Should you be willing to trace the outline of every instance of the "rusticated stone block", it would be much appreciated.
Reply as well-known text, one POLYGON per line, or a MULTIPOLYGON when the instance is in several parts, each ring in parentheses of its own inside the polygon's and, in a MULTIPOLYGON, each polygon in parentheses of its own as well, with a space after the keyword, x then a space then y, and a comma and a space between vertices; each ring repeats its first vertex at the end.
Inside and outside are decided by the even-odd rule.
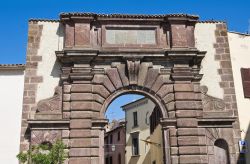
POLYGON ((190 92, 194 91, 194 88, 193 84, 189 83, 190 84, 185 83, 183 84, 174 84, 174 91, 177 92, 190 92))
POLYGON ((151 89, 152 86, 156 80, 157 77, 159 73, 159 69, 154 68, 150 68, 148 71, 146 79, 144 85, 144 87, 151 89))
POLYGON ((92 85, 90 84, 72 84, 71 91, 72 92, 91 92, 92 90, 92 85))
POLYGON ((171 158, 171 163, 174 164, 179 164, 179 156, 173 156, 169 157, 171 158))
POLYGON ((69 138, 70 131, 68 130, 62 130, 62 138, 69 138))
POLYGON ((98 94, 93 94, 93 100, 100 103, 101 104, 103 104, 105 100, 105 99, 98 94))
POLYGON ((90 102, 86 101, 87 102, 83 101, 75 101, 71 102, 71 110, 77 110, 82 111, 80 110, 87 111, 91 110, 94 111, 100 111, 100 110, 102 106, 102 105, 96 102, 92 102, 88 101, 90 102))
POLYGON ((125 64, 119 64, 116 66, 120 76, 121 80, 123 84, 123 86, 128 86, 129 85, 129 81, 127 75, 126 77, 125 70, 126 72, 125 64))
POLYGON ((194 118, 180 118, 182 119, 177 119, 177 126, 180 127, 197 127, 198 125, 198 121, 194 118))
POLYGON ((23 102, 23 104, 34 104, 35 102, 35 98, 33 97, 24 97, 23 102))
POLYGON ((207 152, 207 150, 206 146, 180 146, 179 149, 179 154, 187 154, 185 155, 190 154, 206 154, 207 152))
POLYGON ((221 61, 220 64, 221 64, 221 68, 232 68, 231 61, 221 61))
POLYGON ((36 77, 31 77, 30 80, 31 83, 39 83, 43 82, 43 77, 41 76, 34 76, 36 77))
POLYGON ((99 112, 89 111, 71 111, 71 118, 96 118, 100 116, 100 113, 99 112))
POLYGON ((63 102, 63 110, 65 111, 69 111, 70 109, 70 102, 63 102))
POLYGON ((100 157, 92 157, 91 160, 91 164, 100 164, 100 157))
POLYGON ((63 85, 63 92, 66 93, 70 93, 71 89, 71 85, 63 85))
POLYGON ((168 113, 168 117, 171 118, 176 118, 176 112, 174 111, 169 111, 168 113))
POLYGON ((63 101, 70 101, 71 95, 69 94, 63 94, 63 101))
POLYGON ((179 108, 180 110, 183 109, 202 109, 202 102, 200 101, 178 101, 174 102, 176 103, 176 107, 177 111, 179 108))
POLYGON ((93 93, 96 93, 102 96, 103 98, 107 98, 110 94, 110 92, 102 85, 93 85, 93 93))
POLYGON ((201 100, 201 94, 200 93, 188 92, 176 92, 175 95, 175 99, 178 100, 201 100))
POLYGON ((90 119, 73 119, 71 120, 70 121, 70 128, 77 128, 75 129, 80 128, 91 128, 92 124, 90 119))
POLYGON ((91 110, 92 108, 92 103, 94 102, 88 101, 89 102, 77 101, 73 101, 75 102, 71 102, 71 109, 74 110, 91 110))
POLYGON ((71 148, 69 151, 69 156, 72 157, 85 157, 83 156, 87 157, 86 156, 90 157, 91 155, 91 149, 93 148, 71 148))
POLYGON ((71 96, 71 101, 75 101, 88 100, 93 100, 93 94, 91 93, 72 93, 71 96))
POLYGON ((70 139, 70 147, 89 147, 93 146, 91 143, 91 138, 76 138, 74 139, 70 139))
POLYGON ((205 129, 203 128, 178 128, 177 132, 178 136, 197 136, 201 135, 204 136, 205 134, 205 129))
POLYGON ((166 104, 166 107, 168 111, 172 111, 175 110, 175 102, 170 102, 166 104))
POLYGON ((106 70, 106 72, 109 78, 114 85, 116 89, 118 89, 122 87, 123 87, 123 85, 120 77, 118 72, 116 68, 110 68, 106 70))
POLYGON ((178 147, 171 147, 170 149, 171 155, 178 155, 178 147))
POLYGON ((205 136, 179 136, 178 139, 178 145, 181 146, 197 146, 206 145, 206 141, 205 136))
POLYGON ((172 137, 177 136, 177 129, 173 128, 170 128, 169 131, 169 135, 172 137))
POLYGON ((170 82, 170 75, 159 75, 157 79, 153 85, 151 89, 152 90, 155 92, 157 92, 164 83, 166 83, 170 82))
POLYGON ((144 62, 140 64, 138 78, 138 85, 140 86, 144 86, 144 82, 145 82, 147 76, 148 68, 152 66, 152 63, 150 62, 144 62))
POLYGON ((177 146, 177 137, 170 137, 170 146, 172 147, 173 146, 177 146))
POLYGON ((63 112, 63 119, 69 119, 70 117, 70 112, 63 112))
POLYGON ((163 100, 166 104, 172 101, 174 101, 175 98, 174 93, 170 93, 166 95, 163 99, 163 100))
POLYGON ((203 164, 208 163, 208 157, 205 155, 181 155, 179 161, 180 159, 180 164, 203 164))
POLYGON ((68 138, 64 138, 63 140, 62 138, 62 142, 67 146, 65 147, 69 147, 69 139, 68 138))
POLYGON ((89 157, 79 157, 77 158, 70 158, 69 160, 69 164, 91 164, 91 158, 89 157))
POLYGON ((191 118, 195 117, 202 116, 202 111, 198 110, 177 110, 176 112, 176 116, 179 118, 191 118))
POLYGON ((166 94, 174 92, 173 91, 173 85, 171 84, 164 84, 159 90, 157 93, 157 95, 161 96, 159 97, 164 97, 166 94))
POLYGON ((109 92, 113 93, 111 92, 115 91, 115 88, 108 76, 104 75, 95 75, 93 79, 93 82, 97 84, 103 84, 109 91, 109 92))
POLYGON ((77 138, 88 137, 92 137, 91 132, 91 130, 89 129, 76 129, 78 130, 71 129, 70 132, 70 138, 77 138))

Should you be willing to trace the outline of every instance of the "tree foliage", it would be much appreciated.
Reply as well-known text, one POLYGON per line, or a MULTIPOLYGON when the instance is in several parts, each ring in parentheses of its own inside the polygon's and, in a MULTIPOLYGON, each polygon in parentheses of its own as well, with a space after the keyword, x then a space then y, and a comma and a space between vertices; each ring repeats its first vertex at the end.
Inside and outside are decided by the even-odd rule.
POLYGON ((62 164, 66 158, 66 154, 64 149, 66 148, 66 147, 62 141, 58 140, 53 145, 45 144, 41 144, 36 146, 32 146, 28 151, 24 152, 20 152, 17 156, 18 160, 22 163, 33 164, 62 164))

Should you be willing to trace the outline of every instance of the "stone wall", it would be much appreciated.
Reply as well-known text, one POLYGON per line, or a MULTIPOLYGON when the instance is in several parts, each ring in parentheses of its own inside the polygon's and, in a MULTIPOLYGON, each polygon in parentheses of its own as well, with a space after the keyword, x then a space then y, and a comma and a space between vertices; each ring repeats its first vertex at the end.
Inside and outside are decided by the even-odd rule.
POLYGON ((54 52, 61 49, 63 44, 60 35, 63 35, 60 30, 58 21, 46 21, 30 20, 29 23, 28 37, 27 54, 26 60, 25 79, 24 90, 23 107, 22 122, 21 141, 21 145, 20 150, 27 150, 29 146, 30 135, 27 131, 28 121, 30 119, 34 119, 34 115, 37 109, 37 105, 40 100, 53 96, 55 87, 59 85, 60 68, 56 59, 54 52))

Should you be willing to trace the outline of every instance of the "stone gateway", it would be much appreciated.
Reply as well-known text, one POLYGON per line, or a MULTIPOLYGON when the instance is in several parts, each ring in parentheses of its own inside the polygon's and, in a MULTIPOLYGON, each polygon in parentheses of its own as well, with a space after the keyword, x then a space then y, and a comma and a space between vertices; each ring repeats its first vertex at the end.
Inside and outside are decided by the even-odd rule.
POLYGON ((238 143, 240 136, 237 107, 235 97, 235 90, 233 85, 225 85, 233 82, 231 64, 230 60, 218 58, 220 54, 230 57, 226 23, 222 22, 212 21, 200 22, 198 16, 182 14, 152 15, 99 14, 89 13, 62 13, 59 20, 52 20, 34 19, 29 21, 28 43, 22 121, 22 126, 20 150, 27 150, 29 146, 46 142, 54 143, 58 139, 62 139, 67 146, 68 156, 66 163, 73 164, 104 164, 104 127, 107 123, 105 113, 108 106, 114 99, 120 95, 128 93, 139 93, 149 98, 159 107, 161 114, 160 123, 162 128, 163 148, 163 160, 165 164, 204 163, 210 164, 221 163, 237 163, 239 152, 238 143))

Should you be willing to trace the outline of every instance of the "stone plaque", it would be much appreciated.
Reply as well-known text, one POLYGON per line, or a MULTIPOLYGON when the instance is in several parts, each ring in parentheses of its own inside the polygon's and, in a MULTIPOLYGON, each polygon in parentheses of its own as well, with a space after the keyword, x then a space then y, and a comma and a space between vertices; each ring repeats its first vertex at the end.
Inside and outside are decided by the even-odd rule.
POLYGON ((156 31, 153 29, 107 29, 106 32, 106 42, 109 44, 156 44, 156 31))

